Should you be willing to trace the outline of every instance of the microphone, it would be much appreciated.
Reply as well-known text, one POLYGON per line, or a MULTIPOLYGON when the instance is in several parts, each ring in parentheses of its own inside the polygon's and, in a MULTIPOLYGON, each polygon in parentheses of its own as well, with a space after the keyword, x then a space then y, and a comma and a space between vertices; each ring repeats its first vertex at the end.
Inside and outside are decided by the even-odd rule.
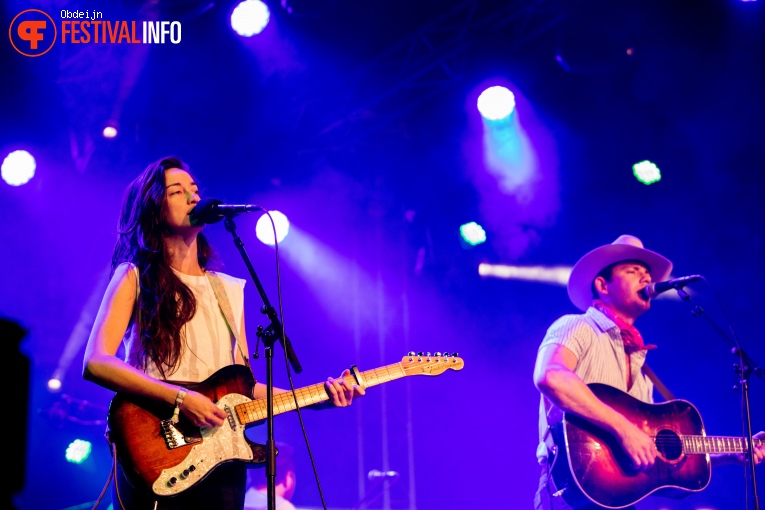
POLYGON ((368 479, 373 481, 376 480, 393 480, 397 479, 400 475, 397 471, 382 471, 375 469, 368 472, 368 479))
POLYGON ((647 299, 656 297, 662 293, 672 289, 680 289, 693 282, 703 279, 703 275, 691 275, 677 278, 662 282, 652 283, 649 284, 640 291, 641 295, 647 299))
POLYGON ((222 201, 214 198, 206 198, 200 200, 191 212, 190 217, 192 225, 210 224, 218 222, 225 217, 230 218, 240 214, 264 210, 261 206, 255 205, 237 205, 223 204, 222 201))

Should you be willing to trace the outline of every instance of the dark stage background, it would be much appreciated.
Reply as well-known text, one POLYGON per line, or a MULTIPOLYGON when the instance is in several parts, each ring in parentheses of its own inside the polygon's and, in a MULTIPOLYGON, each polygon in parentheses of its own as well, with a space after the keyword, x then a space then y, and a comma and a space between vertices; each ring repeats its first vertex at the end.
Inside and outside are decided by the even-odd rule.
MULTIPOLYGON (((587 251, 627 232, 675 262, 674 275, 703 274, 710 285, 693 284, 693 298, 728 332, 729 325, 754 359, 765 364, 762 323, 765 247, 763 224, 765 3, 728 0, 660 1, 295 1, 293 15, 272 1, 270 26, 249 40, 236 36, 227 23, 235 2, 9 1, 2 8, 4 24, 24 9, 98 9, 110 20, 179 20, 183 31, 180 45, 57 45, 41 58, 24 58, 3 42, 0 149, 26 149, 37 157, 36 177, 22 187, 0 183, 0 261, 3 271, 0 313, 28 329, 20 350, 31 360, 29 402, 19 401, 24 378, 13 377, 6 389, 6 442, 20 441, 26 424, 26 459, 5 468, 25 471, 24 485, 13 501, 21 509, 91 508, 107 479, 111 463, 102 422, 112 394, 80 379, 83 346, 106 282, 122 190, 149 162, 172 153, 188 161, 205 195, 233 203, 255 203, 287 213, 294 227, 280 249, 284 322, 305 370, 293 377, 296 387, 315 383, 354 363, 364 370, 397 361, 409 350, 458 352, 466 368, 432 378, 414 377, 373 388, 349 409, 303 413, 328 508, 352 508, 373 485, 365 477, 370 469, 397 470, 401 478, 368 508, 423 509, 531 508, 538 472, 535 457, 539 397, 531 379, 537 347, 551 321, 574 310, 562 285, 479 277, 479 262, 568 267, 587 251), (537 172, 531 184, 513 188, 486 169, 476 97, 484 85, 500 83, 516 92, 518 118, 536 152, 537 172), (485 225, 489 241, 470 250, 459 240, 458 225, 473 220, 485 225), (646 158, 658 164, 663 180, 647 187, 633 178, 631 165, 646 158), (93 442, 92 456, 80 466, 64 461, 64 449, 76 437, 93 442), (120 136, 106 141, 99 133, 109 119, 119 122, 120 136), (62 390, 49 393, 45 383, 61 369, 62 390)), ((637 325, 657 350, 650 353, 651 365, 677 395, 697 405, 710 435, 742 435, 741 393, 732 390, 735 380, 729 346, 680 299, 660 299, 637 325)), ((710 487, 681 501, 647 498, 639 509, 746 509, 743 468, 715 469, 710 487)), ((317 509, 321 503, 296 414, 276 418, 276 438, 294 446, 298 468, 295 505, 317 509)), ((240 234, 272 302, 278 299, 274 250, 255 239, 255 214, 237 220, 240 234)), ((220 223, 206 229, 230 275, 248 274, 227 232, 220 223)), ((245 289, 250 348, 254 350, 254 328, 263 322, 258 294, 250 281, 245 289)), ((755 429, 765 429, 763 378, 754 378, 750 387, 755 429)), ((276 357, 276 385, 288 385, 283 359, 276 357)), ((263 357, 254 362, 256 377, 265 378, 263 357)), ((15 374, 16 360, 3 371, 15 374)))

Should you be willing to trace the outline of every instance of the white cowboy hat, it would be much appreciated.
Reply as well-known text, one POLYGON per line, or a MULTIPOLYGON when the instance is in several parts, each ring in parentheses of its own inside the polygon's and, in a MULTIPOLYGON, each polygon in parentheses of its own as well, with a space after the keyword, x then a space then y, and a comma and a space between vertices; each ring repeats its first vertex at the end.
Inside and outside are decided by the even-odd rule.
POLYGON ((573 304, 582 311, 586 311, 593 301, 592 284, 598 273, 608 266, 625 260, 637 260, 647 265, 653 281, 662 281, 667 280, 671 272, 673 265, 671 261, 655 252, 645 249, 640 239, 630 235, 622 235, 612 243, 599 247, 587 253, 575 264, 569 277, 567 288, 569 296, 573 304))

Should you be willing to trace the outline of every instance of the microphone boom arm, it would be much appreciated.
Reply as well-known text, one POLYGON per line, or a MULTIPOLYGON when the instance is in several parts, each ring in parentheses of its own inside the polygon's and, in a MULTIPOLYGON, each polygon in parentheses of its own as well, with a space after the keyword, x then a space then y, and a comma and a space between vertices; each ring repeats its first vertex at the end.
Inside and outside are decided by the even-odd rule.
POLYGON ((692 317, 703 317, 710 326, 731 346, 731 353, 738 358, 739 363, 734 366, 740 378, 740 385, 733 389, 741 389, 742 393, 744 426, 746 433, 748 458, 747 462, 749 469, 753 500, 753 506, 754 510, 760 510, 760 503, 757 484, 757 477, 755 468, 753 435, 749 391, 749 379, 752 374, 763 377, 764 373, 762 368, 741 348, 737 340, 727 335, 700 306, 692 302, 690 295, 681 288, 676 289, 682 299, 692 305, 691 313, 692 317))
MULTIPOLYGON (((225 228, 233 235, 235 244, 241 255, 251 277, 257 289, 263 303, 260 311, 269 318, 270 324, 259 334, 265 341, 270 339, 272 344, 278 340, 285 350, 293 370, 297 373, 302 373, 302 367, 296 355, 289 339, 284 333, 283 327, 274 307, 272 306, 249 258, 244 248, 244 244, 240 237, 236 234, 236 226, 231 217, 226 216, 224 222, 225 228)), ((264 210, 258 206, 246 206, 249 207, 257 207, 261 210, 264 210)), ((233 213, 233 215, 240 213, 233 213)))

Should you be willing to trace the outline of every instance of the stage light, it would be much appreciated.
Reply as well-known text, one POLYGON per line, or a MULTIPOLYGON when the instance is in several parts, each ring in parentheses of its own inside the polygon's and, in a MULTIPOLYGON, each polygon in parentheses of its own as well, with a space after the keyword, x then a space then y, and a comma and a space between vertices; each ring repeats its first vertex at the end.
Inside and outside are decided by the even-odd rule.
POLYGON ((263 243, 271 246, 275 245, 274 238, 274 227, 276 230, 276 241, 281 243, 289 232, 290 222, 285 215, 278 211, 270 211, 270 214, 273 219, 273 225, 267 213, 260 217, 256 225, 256 236, 263 243))
POLYGON ((36 168, 36 163, 34 158, 29 152, 22 150, 17 150, 10 153, 4 160, 0 169, 0 173, 4 181, 10 185, 15 186, 26 184, 34 176, 36 168))
POLYGON ((459 230, 462 238, 465 242, 471 246, 474 246, 482 243, 486 241, 486 233, 482 227, 477 222, 470 222, 460 226, 459 230))
POLYGON ((503 119, 507 117, 514 111, 515 105, 515 98, 513 93, 508 89, 502 86, 494 86, 486 89, 479 96, 477 102, 477 107, 480 113, 485 119, 495 121, 503 119))
POLYGON ((503 264, 498 264, 480 263, 478 269, 479 275, 486 277, 531 281, 556 284, 566 286, 571 272, 571 267, 563 266, 552 267, 542 266, 519 266, 503 264))
POLYGON ((105 124, 106 125, 101 133, 103 137, 108 139, 117 138, 117 134, 120 134, 117 130, 117 123, 111 120, 105 124))
POLYGON ((47 385, 49 391, 54 392, 58 391, 61 389, 62 383, 60 379, 55 377, 49 379, 47 385))
POLYGON ((633 173, 637 180, 647 185, 649 185, 660 180, 661 178, 661 174, 659 168, 652 162, 646 160, 633 164, 633 173))
POLYGON ((261 33, 268 23, 270 18, 270 12, 266 4, 258 0, 245 0, 238 4, 234 9, 231 15, 231 27, 240 35, 244 37, 249 37, 261 33))
POLYGON ((77 439, 76 438, 67 448, 65 456, 67 461, 76 464, 80 464, 88 458, 92 450, 92 445, 89 441, 77 439))
MULTIPOLYGON (((479 263, 478 272, 481 277, 490 278, 536 282, 556 285, 566 287, 572 270, 571 266, 521 266, 506 264, 479 263)), ((679 294, 667 292, 659 295, 654 299, 680 299, 679 294)))

